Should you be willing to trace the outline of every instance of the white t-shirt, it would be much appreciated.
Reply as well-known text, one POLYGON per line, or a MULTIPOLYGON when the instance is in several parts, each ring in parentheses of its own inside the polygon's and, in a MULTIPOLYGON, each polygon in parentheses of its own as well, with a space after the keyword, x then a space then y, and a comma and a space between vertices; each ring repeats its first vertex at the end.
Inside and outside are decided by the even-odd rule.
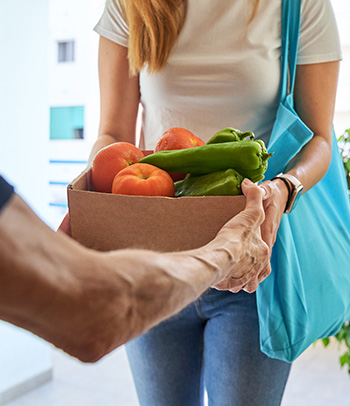
MULTIPOLYGON (((143 107, 142 134, 145 143, 141 146, 147 149, 153 149, 159 138, 166 129, 173 127, 185 127, 206 142, 215 132, 227 127, 233 127, 245 131, 250 130, 267 143, 271 132, 279 102, 281 35, 281 0, 261 0, 257 15, 247 29, 249 14, 249 0, 189 0, 185 22, 177 43, 174 47, 165 68, 161 72, 150 74, 145 70, 140 73, 141 102, 143 107)), ((341 60, 340 42, 335 19, 330 0, 302 0, 302 6, 300 35, 297 64, 310 64, 341 60)), ((128 27, 118 0, 107 0, 104 13, 94 30, 99 34, 123 46, 128 47, 128 27)))

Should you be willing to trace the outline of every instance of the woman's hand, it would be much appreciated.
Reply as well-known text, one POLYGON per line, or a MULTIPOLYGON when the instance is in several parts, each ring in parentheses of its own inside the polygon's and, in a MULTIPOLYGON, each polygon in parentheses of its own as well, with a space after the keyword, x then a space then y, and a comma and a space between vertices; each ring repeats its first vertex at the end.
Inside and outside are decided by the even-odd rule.
POLYGON ((67 235, 71 237, 71 229, 69 216, 68 212, 63 219, 57 230, 57 231, 61 231, 67 235))
POLYGON ((261 227, 261 234, 262 238, 266 243, 268 245, 271 257, 272 248, 275 242, 278 229, 287 203, 289 190, 286 185, 282 180, 277 179, 273 181, 266 181, 260 184, 260 186, 265 192, 263 204, 265 212, 265 220, 261 227))

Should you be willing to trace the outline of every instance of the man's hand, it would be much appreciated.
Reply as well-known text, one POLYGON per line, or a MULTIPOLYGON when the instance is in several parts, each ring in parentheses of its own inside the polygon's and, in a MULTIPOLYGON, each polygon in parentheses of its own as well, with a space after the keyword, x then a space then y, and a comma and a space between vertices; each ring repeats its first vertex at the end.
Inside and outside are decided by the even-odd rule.
POLYGON ((250 293, 255 292, 259 284, 271 273, 271 267, 269 261, 269 248, 262 239, 260 233, 260 227, 265 218, 263 204, 264 191, 258 186, 246 179, 242 184, 242 190, 247 199, 245 210, 237 215, 222 228, 215 239, 205 247, 209 250, 204 256, 203 260, 208 260, 215 264, 219 262, 221 271, 220 280, 213 286, 219 290, 229 290, 235 293, 242 289, 250 293), (222 259, 218 258, 222 255, 222 259))

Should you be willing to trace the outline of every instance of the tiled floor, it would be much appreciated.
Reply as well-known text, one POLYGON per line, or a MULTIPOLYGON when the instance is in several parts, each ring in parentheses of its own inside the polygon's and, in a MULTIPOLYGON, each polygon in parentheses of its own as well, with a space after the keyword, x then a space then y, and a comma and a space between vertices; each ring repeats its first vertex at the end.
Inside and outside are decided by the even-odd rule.
MULTIPOLYGON (((122 347, 96 364, 83 364, 59 351, 53 350, 54 374, 54 380, 6 404, 6 406, 139 406, 133 384, 124 349, 122 347)), ((282 406, 350 406, 350 377, 345 369, 340 369, 338 358, 341 351, 335 344, 330 348, 325 349, 318 344, 309 349, 294 363, 282 406)))

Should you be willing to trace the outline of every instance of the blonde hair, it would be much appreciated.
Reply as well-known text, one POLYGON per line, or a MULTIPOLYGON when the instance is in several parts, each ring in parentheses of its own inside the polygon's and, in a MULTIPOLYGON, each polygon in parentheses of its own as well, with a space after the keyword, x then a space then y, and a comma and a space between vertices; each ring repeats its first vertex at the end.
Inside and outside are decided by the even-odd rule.
MULTIPOLYGON (((145 67, 151 72, 156 72, 161 70, 165 65, 182 28, 184 23, 186 11, 186 0, 123 0, 123 6, 129 28, 129 34, 128 55, 131 74, 137 74, 145 67)), ((248 25, 253 20, 258 10, 259 0, 251 0, 255 3, 248 25)))

